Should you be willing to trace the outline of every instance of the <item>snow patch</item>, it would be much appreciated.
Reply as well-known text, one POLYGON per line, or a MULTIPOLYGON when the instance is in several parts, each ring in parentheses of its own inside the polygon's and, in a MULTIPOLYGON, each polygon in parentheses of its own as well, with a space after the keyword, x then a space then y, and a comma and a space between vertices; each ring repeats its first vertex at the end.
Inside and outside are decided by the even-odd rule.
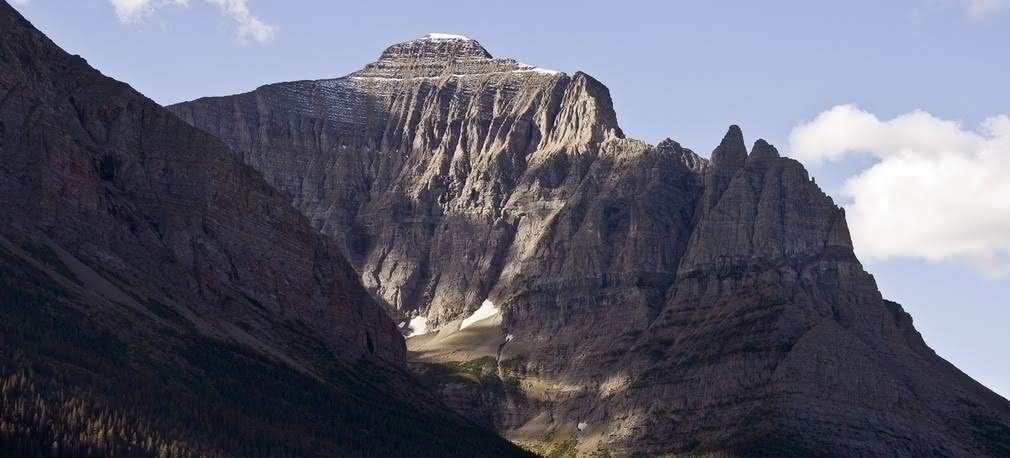
POLYGON ((400 322, 398 325, 399 328, 404 328, 404 326, 408 323, 404 322, 400 322))
POLYGON ((557 75, 561 73, 560 71, 538 67, 523 63, 519 62, 518 64, 521 68, 512 71, 515 73, 530 72, 547 75, 557 75))
POLYGON ((418 316, 413 318, 412 318, 409 324, 410 334, 409 332, 408 337, 426 334, 428 332, 427 323, 427 318, 422 316, 418 316))
POLYGON ((538 67, 534 67, 530 69, 514 70, 513 69, 512 73, 527 73, 531 72, 533 73, 537 73, 541 75, 561 75, 561 71, 545 69, 538 67))
POLYGON ((465 36, 461 35, 442 33, 428 33, 422 38, 428 40, 472 40, 465 36))
POLYGON ((588 423, 584 422, 580 422, 577 426, 578 431, 583 431, 588 427, 588 423))
POLYGON ((499 313, 499 309, 495 306, 493 302, 489 300, 485 300, 477 310, 473 312, 470 316, 463 320, 459 329, 461 330, 477 322, 495 315, 499 313))
POLYGON ((510 342, 515 339, 514 338, 513 334, 509 333, 506 337, 505 339, 506 343, 510 342))

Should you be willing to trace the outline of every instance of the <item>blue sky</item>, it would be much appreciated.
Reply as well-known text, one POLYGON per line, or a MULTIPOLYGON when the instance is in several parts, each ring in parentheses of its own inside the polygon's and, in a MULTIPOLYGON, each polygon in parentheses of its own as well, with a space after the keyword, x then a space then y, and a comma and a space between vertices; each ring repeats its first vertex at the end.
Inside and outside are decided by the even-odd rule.
POLYGON ((340 76, 371 62, 388 45, 434 32, 459 33, 478 39, 492 54, 566 72, 585 71, 609 86, 625 133, 653 143, 668 136, 707 156, 731 123, 739 124, 750 141, 763 137, 787 154, 802 159, 821 186, 847 208, 859 255, 887 298, 903 303, 930 345, 970 375, 1007 397, 1010 391, 1010 203, 1010 107, 1010 58, 1010 0, 769 1, 557 2, 516 0, 499 4, 452 1, 336 2, 323 0, 19 0, 14 5, 61 46, 165 105, 202 96, 243 92, 269 82, 340 76))

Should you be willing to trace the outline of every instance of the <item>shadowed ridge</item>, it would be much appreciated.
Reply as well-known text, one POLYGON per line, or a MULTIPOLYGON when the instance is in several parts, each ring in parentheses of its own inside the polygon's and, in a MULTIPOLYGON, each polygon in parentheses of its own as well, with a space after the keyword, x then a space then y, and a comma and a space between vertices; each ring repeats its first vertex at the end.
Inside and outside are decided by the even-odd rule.
POLYGON ((404 373, 404 341, 391 320, 361 286, 359 278, 332 241, 324 237, 251 167, 242 164, 220 140, 190 125, 122 83, 110 79, 55 45, 5 2, 0 5, 0 233, 0 456, 476 456, 482 454, 522 457, 526 454, 448 411, 404 373))

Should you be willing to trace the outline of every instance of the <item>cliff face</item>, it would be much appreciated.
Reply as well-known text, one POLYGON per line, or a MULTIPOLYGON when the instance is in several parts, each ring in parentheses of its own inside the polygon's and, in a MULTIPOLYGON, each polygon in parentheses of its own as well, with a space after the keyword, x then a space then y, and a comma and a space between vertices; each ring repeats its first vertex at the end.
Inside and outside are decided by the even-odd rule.
POLYGON ((15 456, 55 454, 61 449, 127 455, 172 454, 267 456, 278 450, 302 456, 348 456, 404 452, 407 444, 423 455, 467 454, 479 449, 509 455, 518 451, 448 413, 405 376, 405 342, 386 312, 371 298, 336 245, 322 235, 253 169, 238 161, 222 141, 190 125, 122 83, 106 78, 79 57, 67 55, 5 3, 0 1, 0 216, 0 384, 2 390, 0 454, 15 456), (473 435, 462 439, 451 437, 460 429, 473 435), (80 433, 97 427, 101 435, 80 433))
POLYGON ((170 107, 179 117, 217 136, 289 198, 323 232, 338 241, 372 293, 417 333, 426 318, 429 332, 407 340, 419 363, 415 369, 461 412, 515 440, 541 444, 576 439, 580 449, 624 455, 711 454, 780 455, 787 452, 851 455, 1001 455, 1010 441, 1010 405, 936 356, 923 342, 900 306, 884 300, 854 255, 843 212, 809 178, 803 167, 760 139, 749 152, 739 128, 732 127, 709 161, 669 140, 653 146, 622 136, 606 86, 581 72, 571 76, 492 56, 472 39, 435 35, 389 47, 376 62, 344 78, 274 84, 237 96, 202 99, 170 107))
POLYGON ((571 77, 507 60, 489 58, 481 46, 469 40, 431 39, 393 46, 373 65, 342 79, 272 85, 236 98, 211 99, 172 108, 177 114, 222 138, 300 208, 318 228, 336 238, 362 274, 362 279, 392 310, 404 313, 421 312, 437 325, 472 309, 486 297, 500 273, 504 258, 512 255, 513 239, 532 236, 539 227, 519 228, 518 223, 544 218, 558 210, 573 191, 564 183, 575 184, 600 152, 592 145, 621 136, 606 88, 583 73, 571 77))

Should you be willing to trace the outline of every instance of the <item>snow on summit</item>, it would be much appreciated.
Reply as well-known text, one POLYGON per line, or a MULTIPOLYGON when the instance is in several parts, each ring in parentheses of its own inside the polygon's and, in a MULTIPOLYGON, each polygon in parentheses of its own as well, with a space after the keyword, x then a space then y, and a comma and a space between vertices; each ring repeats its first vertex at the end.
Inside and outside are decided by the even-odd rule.
POLYGON ((470 38, 465 36, 461 35, 442 33, 428 33, 422 38, 428 40, 471 40, 470 38))
POLYGON ((541 74, 550 75, 556 75, 562 73, 562 72, 555 70, 543 68, 520 62, 516 62, 519 68, 513 72, 533 72, 541 74))

